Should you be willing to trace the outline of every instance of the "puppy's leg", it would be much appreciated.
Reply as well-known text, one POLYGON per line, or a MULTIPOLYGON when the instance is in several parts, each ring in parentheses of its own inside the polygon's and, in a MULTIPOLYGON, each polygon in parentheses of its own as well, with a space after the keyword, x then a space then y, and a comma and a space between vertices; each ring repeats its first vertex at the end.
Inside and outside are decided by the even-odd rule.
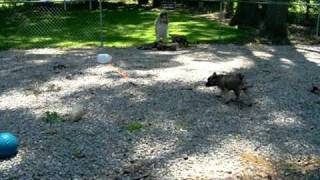
POLYGON ((240 89, 236 89, 235 91, 234 89, 235 96, 236 94, 236 99, 234 100, 239 101, 240 95, 240 89))
POLYGON ((244 104, 247 106, 251 107, 253 104, 253 102, 251 96, 250 96, 247 88, 245 89, 243 89, 243 93, 244 91, 243 95, 244 93, 246 97, 246 102, 244 104))
POLYGON ((237 98, 233 99, 231 97, 231 99, 227 101, 227 104, 231 103, 229 102, 234 102, 238 103, 242 102, 240 100, 240 89, 237 89, 233 90, 233 91, 236 97, 237 98))
POLYGON ((226 104, 230 104, 229 103, 234 101, 234 99, 233 98, 229 96, 229 91, 225 90, 224 93, 224 99, 226 104))

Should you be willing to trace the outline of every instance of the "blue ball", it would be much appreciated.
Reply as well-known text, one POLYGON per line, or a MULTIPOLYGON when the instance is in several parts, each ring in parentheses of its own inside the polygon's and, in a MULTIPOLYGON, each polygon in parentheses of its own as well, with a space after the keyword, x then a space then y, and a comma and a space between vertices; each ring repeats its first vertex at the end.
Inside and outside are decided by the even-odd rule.
POLYGON ((7 132, 4 132, 0 133, 0 158, 7 158, 12 156, 16 154, 17 153, 18 145, 18 141, 16 137, 12 134, 7 132))

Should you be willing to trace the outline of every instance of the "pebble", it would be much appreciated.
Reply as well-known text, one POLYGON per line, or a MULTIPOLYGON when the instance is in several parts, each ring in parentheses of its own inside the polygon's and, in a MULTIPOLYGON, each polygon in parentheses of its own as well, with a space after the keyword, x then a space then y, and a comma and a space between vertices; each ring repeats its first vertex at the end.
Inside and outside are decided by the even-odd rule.
POLYGON ((183 154, 183 156, 182 156, 184 160, 188 160, 188 158, 189 158, 187 154, 183 154))

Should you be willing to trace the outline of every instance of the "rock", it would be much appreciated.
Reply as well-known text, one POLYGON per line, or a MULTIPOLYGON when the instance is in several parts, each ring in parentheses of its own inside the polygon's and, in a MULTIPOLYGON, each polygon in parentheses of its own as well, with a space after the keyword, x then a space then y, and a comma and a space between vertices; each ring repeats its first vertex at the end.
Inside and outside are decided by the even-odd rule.
POLYGON ((57 130, 52 128, 49 129, 45 132, 50 135, 54 135, 57 134, 57 130))
POLYGON ((188 155, 186 154, 184 154, 183 157, 184 160, 188 160, 188 155))
POLYGON ((73 78, 72 74, 68 74, 66 77, 66 79, 70 80, 74 79, 73 78))
POLYGON ((81 120, 82 118, 86 113, 84 109, 81 105, 74 105, 72 108, 71 112, 70 112, 68 116, 67 114, 67 120, 74 122, 77 122, 81 120))

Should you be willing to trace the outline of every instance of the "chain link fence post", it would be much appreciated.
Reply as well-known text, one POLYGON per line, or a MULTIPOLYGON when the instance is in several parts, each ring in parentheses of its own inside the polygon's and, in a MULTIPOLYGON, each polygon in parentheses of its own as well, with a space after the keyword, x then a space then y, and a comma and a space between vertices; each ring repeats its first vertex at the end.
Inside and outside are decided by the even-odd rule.
MULTIPOLYGON (((219 20, 220 18, 220 23, 224 24, 223 23, 224 15, 224 0, 220 0, 220 12, 219 17, 220 15, 219 20)), ((222 26, 221 25, 219 32, 219 41, 220 39, 223 43, 223 41, 222 35, 224 34, 222 26)))
POLYGON ((102 0, 99 0, 99 9, 100 13, 99 11, 100 17, 100 47, 103 47, 104 46, 103 37, 103 19, 102 4, 102 0))
POLYGON ((318 15, 316 29, 316 36, 319 36, 319 26, 320 16, 320 12, 318 15))
MULTIPOLYGON (((316 27, 316 36, 319 37, 319 27, 320 21, 319 23, 320 19, 320 12, 318 12, 317 22, 316 27)), ((318 0, 316 6, 317 6, 317 10, 320 11, 320 0, 318 0)))

